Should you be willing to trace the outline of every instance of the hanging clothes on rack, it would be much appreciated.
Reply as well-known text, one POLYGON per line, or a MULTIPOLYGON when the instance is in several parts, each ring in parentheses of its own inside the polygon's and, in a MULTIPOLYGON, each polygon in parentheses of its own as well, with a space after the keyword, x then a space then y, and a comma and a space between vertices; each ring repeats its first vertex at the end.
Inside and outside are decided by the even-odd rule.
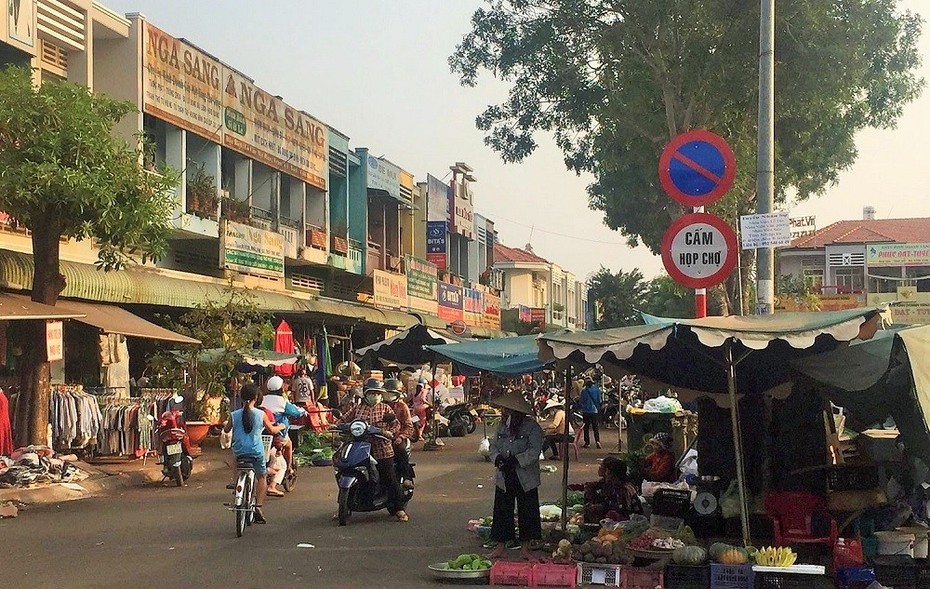
POLYGON ((102 416, 96 397, 85 391, 81 385, 55 385, 53 389, 50 401, 50 423, 52 427, 52 443, 54 447, 61 449, 74 449, 83 448, 95 443, 100 429, 102 416))
POLYGON ((12 429, 10 420, 9 401, 2 389, 0 389, 0 456, 10 456, 14 449, 12 437, 12 429))

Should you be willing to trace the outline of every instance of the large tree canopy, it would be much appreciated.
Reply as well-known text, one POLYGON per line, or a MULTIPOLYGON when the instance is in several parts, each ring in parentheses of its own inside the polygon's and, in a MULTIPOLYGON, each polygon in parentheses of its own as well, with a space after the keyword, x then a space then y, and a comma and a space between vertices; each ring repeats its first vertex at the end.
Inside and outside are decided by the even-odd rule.
MULTIPOLYGON (((665 227, 683 211, 663 193, 657 179, 657 163, 662 147, 674 136, 688 129, 707 128, 727 138, 737 155, 739 170, 735 187, 713 210, 733 222, 738 214, 754 213, 758 83, 759 3, 742 0, 491 0, 473 15, 472 27, 449 60, 464 85, 476 85, 483 71, 511 84, 507 100, 490 107, 476 119, 478 127, 487 132, 486 142, 507 161, 520 161, 536 149, 536 132, 552 132, 570 170, 593 173, 595 181, 589 188, 590 207, 603 212, 606 225, 621 232, 632 246, 641 241, 657 253, 665 227)), ((923 82, 914 75, 920 60, 917 45, 922 21, 916 15, 898 10, 898 0, 778 0, 776 47, 776 183, 779 202, 793 189, 801 199, 820 193, 856 160, 855 132, 867 127, 893 127, 905 104, 917 97, 923 82)))
MULTIPOLYGON (((142 170, 142 144, 130 145, 112 134, 113 126, 136 108, 132 104, 91 93, 87 88, 61 81, 34 85, 31 71, 11 66, 0 71, 0 209, 31 231, 34 268, 32 299, 53 306, 65 285, 59 266, 61 238, 94 239, 102 269, 115 269, 134 255, 143 258, 160 253, 167 245, 170 216, 175 207, 173 189, 178 175, 170 172, 150 173, 142 170)), ((45 356, 45 325, 24 326, 21 336, 31 344, 25 347, 21 372, 24 396, 17 405, 16 433, 19 443, 44 443, 49 403, 49 365, 45 356)))

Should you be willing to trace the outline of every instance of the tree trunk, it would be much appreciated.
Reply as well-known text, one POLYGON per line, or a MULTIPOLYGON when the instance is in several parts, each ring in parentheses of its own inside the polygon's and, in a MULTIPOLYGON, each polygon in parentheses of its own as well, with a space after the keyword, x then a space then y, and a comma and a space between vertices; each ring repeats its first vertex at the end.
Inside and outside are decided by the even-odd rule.
MULTIPOLYGON (((17 426, 15 430, 18 445, 33 444, 46 444, 51 393, 50 378, 50 364, 47 358, 45 321, 27 321, 22 330, 25 337, 22 342, 21 396, 17 406, 17 426)), ((60 272, 59 244, 62 231, 61 214, 54 210, 48 210, 41 224, 32 229, 32 239, 34 272, 31 300, 49 305, 55 305, 59 295, 65 287, 65 281, 60 272)))

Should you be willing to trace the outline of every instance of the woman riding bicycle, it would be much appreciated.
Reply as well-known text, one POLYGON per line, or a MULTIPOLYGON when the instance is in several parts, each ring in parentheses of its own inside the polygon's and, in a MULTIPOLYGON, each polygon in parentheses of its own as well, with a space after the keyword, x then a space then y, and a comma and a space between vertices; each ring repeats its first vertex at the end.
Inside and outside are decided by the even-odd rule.
POLYGON ((286 427, 282 424, 274 424, 263 411, 255 407, 255 402, 261 391, 256 385, 250 383, 243 386, 240 392, 240 398, 244 404, 243 408, 232 412, 224 430, 233 432, 232 448, 238 463, 241 459, 250 461, 255 475, 256 489, 255 522, 259 524, 267 523, 262 511, 263 502, 266 496, 267 484, 266 477, 267 469, 265 452, 261 437, 263 428, 276 435, 286 427))

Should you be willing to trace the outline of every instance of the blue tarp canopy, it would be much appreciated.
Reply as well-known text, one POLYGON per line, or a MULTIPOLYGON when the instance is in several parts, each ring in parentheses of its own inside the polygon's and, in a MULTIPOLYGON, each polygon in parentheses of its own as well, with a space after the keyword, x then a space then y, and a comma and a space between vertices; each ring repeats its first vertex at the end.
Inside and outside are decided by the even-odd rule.
POLYGON ((485 372, 503 376, 514 376, 541 371, 554 362, 544 362, 539 359, 539 349, 536 335, 469 341, 461 343, 423 346, 428 350, 453 362, 462 374, 473 374, 477 372, 485 372))

